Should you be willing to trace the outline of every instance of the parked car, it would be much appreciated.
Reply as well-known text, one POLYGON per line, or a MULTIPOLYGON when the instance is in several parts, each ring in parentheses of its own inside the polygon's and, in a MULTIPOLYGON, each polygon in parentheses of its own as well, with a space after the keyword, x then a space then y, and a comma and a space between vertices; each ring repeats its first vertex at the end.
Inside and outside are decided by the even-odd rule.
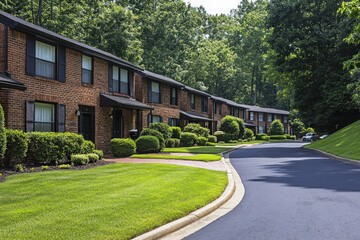
POLYGON ((329 135, 323 135, 319 138, 322 139, 323 139, 327 137, 329 135))
POLYGON ((304 137, 303 135, 302 141, 315 141, 319 140, 319 136, 315 133, 307 133, 304 137))

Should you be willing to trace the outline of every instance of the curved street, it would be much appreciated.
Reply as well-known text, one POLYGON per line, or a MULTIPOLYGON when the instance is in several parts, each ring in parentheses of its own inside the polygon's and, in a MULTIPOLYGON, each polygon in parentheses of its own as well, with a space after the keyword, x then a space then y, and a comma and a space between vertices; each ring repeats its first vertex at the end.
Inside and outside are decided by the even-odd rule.
POLYGON ((246 190, 244 199, 238 206, 226 215, 185 239, 221 239, 254 239, 258 240, 263 239, 311 239, 318 240, 341 239, 348 240, 360 238, 360 166, 340 162, 323 156, 311 151, 300 148, 303 143, 276 143, 264 144, 238 150, 230 154, 231 162, 241 177, 246 190))

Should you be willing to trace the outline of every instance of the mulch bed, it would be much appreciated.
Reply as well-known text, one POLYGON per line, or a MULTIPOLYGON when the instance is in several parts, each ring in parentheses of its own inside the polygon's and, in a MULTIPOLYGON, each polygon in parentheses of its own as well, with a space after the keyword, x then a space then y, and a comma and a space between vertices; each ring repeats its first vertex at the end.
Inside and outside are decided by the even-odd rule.
POLYGON ((100 166, 112 164, 116 163, 117 162, 100 160, 95 163, 90 163, 86 165, 72 166, 70 166, 70 169, 59 169, 58 166, 62 164, 57 165, 53 164, 44 164, 40 165, 38 164, 27 164, 29 165, 23 164, 24 168, 24 172, 16 172, 13 167, 1 167, 0 165, 0 172, 1 174, 0 179, 0 183, 5 181, 6 177, 17 174, 32 173, 37 172, 41 172, 43 171, 41 166, 46 165, 48 166, 48 169, 44 171, 52 171, 56 170, 60 171, 65 170, 83 170, 92 168, 100 166))

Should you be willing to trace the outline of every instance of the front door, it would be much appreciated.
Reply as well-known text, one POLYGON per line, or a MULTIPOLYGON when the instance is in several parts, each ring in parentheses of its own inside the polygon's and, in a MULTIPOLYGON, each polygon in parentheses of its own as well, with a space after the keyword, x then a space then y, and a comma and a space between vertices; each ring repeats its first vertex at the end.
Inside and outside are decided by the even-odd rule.
POLYGON ((123 123, 122 114, 121 110, 113 110, 113 132, 112 134, 113 138, 123 138, 123 123))
POLYGON ((95 111, 94 107, 86 106, 79 106, 80 113, 79 120, 79 133, 83 136, 85 140, 89 140, 93 142, 94 142, 95 126, 95 119, 94 115, 95 111))

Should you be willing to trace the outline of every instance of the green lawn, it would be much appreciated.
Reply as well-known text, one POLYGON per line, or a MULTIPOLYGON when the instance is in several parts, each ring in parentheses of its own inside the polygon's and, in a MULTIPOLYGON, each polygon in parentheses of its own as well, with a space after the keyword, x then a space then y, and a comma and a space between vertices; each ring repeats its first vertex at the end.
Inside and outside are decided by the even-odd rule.
POLYGON ((242 144, 258 144, 267 143, 276 142, 280 142, 295 141, 291 139, 282 139, 278 140, 274 139, 269 141, 260 140, 256 140, 248 142, 244 142, 230 143, 223 143, 219 144, 219 143, 215 144, 218 146, 236 146, 242 144))
POLYGON ((305 148, 312 148, 319 149, 326 152, 339 156, 353 159, 360 160, 360 121, 358 121, 338 131, 333 134, 322 140, 317 141, 305 146, 305 148))
POLYGON ((137 155, 132 155, 131 158, 135 158, 154 159, 169 159, 182 160, 201 161, 209 162, 210 161, 217 161, 221 160, 221 156, 220 155, 210 154, 200 154, 192 156, 183 156, 165 155, 153 155, 139 154, 135 154, 137 155))
POLYGON ((171 148, 166 148, 161 151, 165 152, 182 153, 193 153, 212 154, 216 154, 232 149, 230 148, 221 147, 205 146, 196 146, 194 147, 189 147, 171 148))
POLYGON ((182 217, 214 200, 221 195, 227 184, 227 172, 213 171, 203 169, 172 165, 160 164, 141 164, 119 163, 81 171, 77 170, 54 171, 15 175, 8 177, 0 186, 0 239, 128 239, 171 221, 182 217))

